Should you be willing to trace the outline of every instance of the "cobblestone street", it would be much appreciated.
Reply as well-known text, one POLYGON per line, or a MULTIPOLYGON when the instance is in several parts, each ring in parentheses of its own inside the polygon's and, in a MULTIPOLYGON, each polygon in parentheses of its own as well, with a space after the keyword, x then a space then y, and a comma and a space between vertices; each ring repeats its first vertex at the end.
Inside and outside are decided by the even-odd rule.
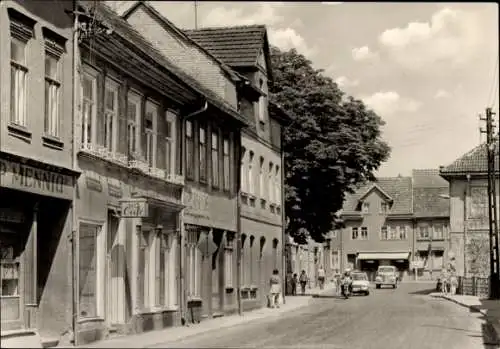
POLYGON ((313 299, 309 306, 300 308, 281 317, 255 321, 244 325, 200 335, 169 343, 159 343, 153 347, 188 347, 293 348, 347 348, 351 349, 442 348, 466 349, 497 348, 489 337, 484 321, 479 314, 471 313, 465 308, 446 300, 432 297, 428 295, 434 285, 422 283, 403 284, 397 289, 373 289, 368 297, 358 296, 345 300, 333 296, 313 299))

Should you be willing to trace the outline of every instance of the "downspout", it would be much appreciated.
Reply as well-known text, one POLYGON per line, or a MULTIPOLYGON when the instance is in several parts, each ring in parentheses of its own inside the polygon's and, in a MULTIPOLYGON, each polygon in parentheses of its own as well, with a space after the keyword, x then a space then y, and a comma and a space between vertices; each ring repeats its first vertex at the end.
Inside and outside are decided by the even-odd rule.
MULTIPOLYGON (((185 209, 183 208, 179 215, 179 219, 178 221, 179 225, 178 229, 179 233, 179 286, 180 303, 181 325, 187 325, 187 317, 184 312, 187 311, 187 296, 185 287, 184 272, 184 255, 183 253, 185 242, 184 213, 185 209)), ((180 149, 181 153, 181 171, 184 176, 186 172, 186 162, 185 139, 185 121, 194 116, 204 112, 208 109, 208 103, 206 100, 203 107, 193 112, 182 117, 181 134, 181 145, 180 149)), ((183 197, 186 183, 185 182, 181 192, 181 198, 183 197)))
POLYGON ((236 166, 236 193, 237 197, 236 200, 237 208, 236 206, 237 224, 236 240, 237 242, 237 271, 237 295, 238 313, 241 317, 243 315, 243 311, 241 295, 241 290, 242 282, 241 278, 242 272, 242 265, 241 261, 242 257, 241 230, 241 162, 242 158, 241 143, 241 137, 242 139, 241 131, 235 139, 235 144, 237 141, 237 145, 238 154, 236 166))
MULTIPOLYGON (((72 131, 72 166, 74 170, 76 170, 77 164, 77 156, 76 127, 78 115, 77 96, 78 66, 78 24, 77 1, 73 0, 73 38, 72 77, 73 82, 72 89, 72 120, 73 124, 72 131)), ((77 325, 77 311, 78 307, 77 300, 77 272, 76 268, 78 267, 76 258, 77 248, 77 237, 78 233, 77 226, 76 201, 77 199, 76 190, 76 181, 74 178, 73 183, 73 193, 71 209, 72 213, 72 228, 70 240, 71 245, 72 293, 72 324, 73 342, 74 346, 78 346, 77 325)))
POLYGON ((468 202, 467 197, 470 192, 470 185, 471 175, 467 173, 466 177, 467 181, 466 187, 464 191, 464 195, 463 220, 464 224, 463 228, 464 238, 463 244, 464 248, 463 254, 464 252, 464 277, 468 276, 467 275, 467 258, 466 260, 467 253, 466 248, 467 230, 467 206, 468 202))

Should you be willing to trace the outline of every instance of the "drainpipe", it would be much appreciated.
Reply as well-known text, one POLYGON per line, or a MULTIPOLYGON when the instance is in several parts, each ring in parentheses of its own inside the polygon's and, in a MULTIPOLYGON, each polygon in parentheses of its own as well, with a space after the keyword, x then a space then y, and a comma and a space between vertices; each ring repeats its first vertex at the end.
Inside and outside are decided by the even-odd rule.
MULTIPOLYGON (((187 317, 185 313, 187 310, 187 296, 185 287, 184 272, 183 268, 185 265, 183 252, 185 245, 184 213, 184 207, 179 214, 178 224, 179 223, 178 229, 179 237, 179 286, 178 284, 180 300, 180 307, 181 321, 182 325, 187 325, 187 317)), ((182 174, 185 174, 186 165, 185 138, 185 124, 183 121, 181 128, 181 145, 180 149, 181 153, 181 170, 182 174)), ((197 110, 180 118, 184 121, 204 112, 208 109, 208 102, 206 100, 204 104, 199 110, 197 110)), ((185 184, 183 185, 181 193, 181 198, 184 196, 185 184)))
POLYGON ((467 181, 466 187, 464 192, 464 196, 463 219, 464 224, 463 228, 464 240, 463 244, 464 248, 464 278, 467 274, 467 264, 466 255, 467 255, 466 251, 467 227, 467 206, 468 202, 467 197, 470 191, 470 185, 471 175, 467 173, 466 177, 467 181))
POLYGON ((237 285, 237 295, 238 313, 241 317, 243 315, 243 311, 241 295, 241 290, 242 282, 241 278, 242 274, 242 255, 241 232, 241 168, 240 170, 242 157, 241 144, 241 133, 235 137, 235 144, 237 141, 237 146, 238 154, 236 167, 236 187, 237 203, 236 212, 237 226, 236 239, 237 243, 236 248, 237 246, 237 279, 236 277, 237 285))
MULTIPOLYGON (((76 170, 77 164, 77 147, 76 136, 77 134, 76 127, 78 115, 77 90, 78 74, 78 35, 79 37, 78 24, 77 1, 73 0, 73 46, 72 69, 73 80, 72 91, 72 120, 73 124, 72 131, 72 166, 74 170, 76 170)), ((76 258, 77 248, 77 237, 78 233, 77 226, 76 201, 77 200, 75 179, 73 181, 73 193, 71 209, 72 213, 72 228, 70 240, 71 244, 72 293, 72 322, 73 342, 74 346, 78 346, 77 327, 77 311, 78 307, 77 300, 78 295, 77 292, 77 268, 78 266, 76 258)))

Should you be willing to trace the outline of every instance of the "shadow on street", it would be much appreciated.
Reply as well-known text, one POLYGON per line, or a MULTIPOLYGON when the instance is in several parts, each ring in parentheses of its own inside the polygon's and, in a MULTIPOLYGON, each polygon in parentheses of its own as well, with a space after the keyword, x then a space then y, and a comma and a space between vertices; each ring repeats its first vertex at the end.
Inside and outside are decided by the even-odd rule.
POLYGON ((411 292, 408 294, 415 295, 428 295, 436 291, 435 287, 427 289, 425 289, 412 292, 411 292))

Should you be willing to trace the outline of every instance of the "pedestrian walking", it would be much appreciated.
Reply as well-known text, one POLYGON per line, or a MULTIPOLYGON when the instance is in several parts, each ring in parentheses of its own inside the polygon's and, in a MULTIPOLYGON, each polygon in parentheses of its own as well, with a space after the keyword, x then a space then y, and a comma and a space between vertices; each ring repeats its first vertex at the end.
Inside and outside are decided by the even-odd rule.
POLYGON ((335 284, 336 294, 339 295, 341 294, 341 275, 338 273, 337 273, 334 278, 335 284))
POLYGON ((270 286, 269 303, 271 308, 274 308, 279 307, 281 292, 281 280, 279 275, 279 271, 276 269, 274 269, 272 275, 270 279, 270 286))
POLYGON ((306 285, 308 281, 308 277, 305 271, 306 270, 302 270, 300 275, 299 280, 301 288, 301 292, 303 296, 305 293, 306 285))
POLYGON ((296 296, 297 294, 298 277, 296 273, 294 273, 292 277, 291 283, 292 289, 292 295, 296 296))
POLYGON ((320 266, 318 270, 318 282, 321 290, 324 289, 325 277, 325 269, 324 271, 323 266, 320 266))

